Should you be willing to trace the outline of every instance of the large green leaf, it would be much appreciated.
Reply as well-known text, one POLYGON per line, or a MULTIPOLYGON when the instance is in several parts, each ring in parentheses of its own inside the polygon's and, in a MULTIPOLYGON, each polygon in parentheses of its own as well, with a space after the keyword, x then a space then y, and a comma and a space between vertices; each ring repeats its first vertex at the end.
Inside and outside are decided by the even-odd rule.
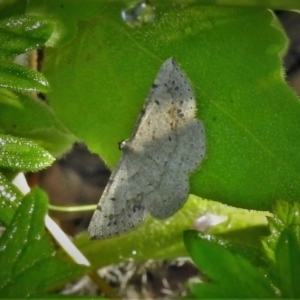
POLYGON ((13 297, 16 298, 26 297, 39 294, 59 285, 61 285, 84 274, 87 270, 85 267, 64 262, 59 260, 54 256, 55 252, 50 240, 44 229, 44 219, 47 208, 47 199, 44 193, 40 190, 35 189, 29 195, 25 196, 19 208, 18 208, 10 225, 3 234, 0 240, 0 294, 1 298, 13 297))
POLYGON ((143 261, 149 259, 171 259, 183 256, 187 254, 182 241, 182 232, 191 228, 195 228, 195 223, 197 219, 210 214, 221 218, 226 216, 227 220, 217 226, 207 225, 208 232, 220 235, 226 234, 227 239, 231 240, 245 246, 248 245, 256 250, 260 248, 259 241, 259 237, 266 233, 266 220, 264 212, 250 212, 247 210, 232 208, 213 201, 209 201, 190 195, 188 201, 180 211, 170 218, 163 221, 150 218, 136 230, 116 238, 104 240, 89 240, 87 234, 81 235, 73 241, 89 260, 93 266, 99 268, 113 263, 117 263, 129 259, 133 259, 136 261, 143 261))
POLYGON ((286 47, 286 40, 271 12, 264 9, 245 9, 221 8, 197 5, 182 7, 157 5, 155 20, 141 27, 131 28, 121 18, 120 14, 124 6, 118 2, 106 5, 99 15, 87 21, 80 22, 77 36, 71 43, 58 49, 47 49, 45 63, 43 69, 53 88, 48 98, 57 114, 75 135, 86 142, 92 150, 102 155, 110 167, 121 157, 117 143, 129 137, 154 78, 163 61, 172 56, 177 60, 192 82, 195 90, 198 104, 198 117, 204 121, 207 138, 207 156, 200 169, 191 177, 191 192, 203 197, 246 208, 269 209, 274 200, 280 198, 290 201, 300 201, 300 181, 298 177, 300 140, 300 103, 284 81, 280 57, 286 47))
MULTIPOLYGON (((175 2, 180 3, 178 4, 186 3, 193 4, 197 3, 203 5, 214 5, 227 6, 248 7, 263 7, 271 9, 295 9, 300 8, 300 4, 298 0, 262 0, 258 1, 252 0, 217 0, 219 1, 213 0, 164 0, 164 3, 169 3, 169 5, 171 5, 175 2)), ((153 0, 150 2, 155 4, 160 2, 160 0, 153 0)))

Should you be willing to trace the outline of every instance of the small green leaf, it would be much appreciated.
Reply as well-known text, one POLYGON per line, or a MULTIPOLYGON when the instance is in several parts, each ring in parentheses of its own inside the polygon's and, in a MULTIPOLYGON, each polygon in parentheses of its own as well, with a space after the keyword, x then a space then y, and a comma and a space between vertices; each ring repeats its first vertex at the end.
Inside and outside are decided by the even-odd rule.
POLYGON ((194 231, 187 231, 184 235, 184 239, 187 249, 193 260, 204 274, 210 279, 210 282, 197 285, 192 292, 201 299, 212 298, 272 298, 276 296, 274 289, 273 289, 270 281, 259 271, 251 265, 249 261, 245 260, 241 255, 232 253, 219 244, 213 241, 209 241, 200 237, 198 232, 194 231))
POLYGON ((279 200, 275 202, 273 209, 273 216, 268 218, 269 227, 272 234, 262 239, 262 243, 269 258, 273 261, 275 261, 275 250, 277 246, 280 237, 283 231, 287 229, 293 231, 299 242, 300 240, 300 222, 299 218, 300 212, 300 205, 297 203, 293 203, 291 204, 285 201, 279 200))
POLYGON ((0 132, 17 136, 28 138, 34 141, 47 150, 55 157, 60 155, 72 146, 75 140, 75 138, 57 118, 49 106, 45 103, 29 97, 23 94, 16 94, 10 91, 4 89, 0 89, 0 132))
POLYGON ((22 199, 22 205, 18 208, 10 225, 3 234, 0 240, 0 292, 1 298, 9 297, 20 298, 36 295, 63 284, 84 274, 88 270, 85 267, 64 262, 57 259, 54 255, 55 251, 51 244, 49 237, 46 234, 44 228, 44 219, 47 208, 47 199, 44 193, 40 189, 36 189, 22 199))
POLYGON ((291 298, 295 299, 300 298, 300 287, 299 283, 300 273, 300 252, 299 241, 293 231, 286 228, 281 234, 277 244, 275 253, 276 261, 276 267, 275 274, 277 275, 279 287, 283 298, 291 298))
POLYGON ((286 227, 295 226, 293 225, 299 226, 300 224, 300 204, 298 203, 294 203, 292 204, 285 201, 279 200, 274 204, 274 205, 272 210, 277 219, 281 221, 284 226, 286 227))
MULTIPOLYGON (((251 245, 247 244, 243 244, 226 239, 223 238, 223 235, 217 236, 201 232, 198 232, 198 237, 202 239, 207 241, 212 242, 221 246, 225 249, 229 251, 233 254, 237 254, 241 256, 250 262, 254 265, 260 267, 267 267, 268 261, 266 257, 262 255, 261 247, 258 247, 258 237, 256 236, 257 241, 251 245)), ((247 235, 250 231, 251 227, 244 230, 240 230, 242 234, 247 235)), ((237 232, 233 231, 232 234, 233 235, 237 232)))
POLYGON ((4 61, 2 61, 0 65, 0 87, 13 89, 17 91, 24 92, 24 91, 33 92, 41 92, 45 93, 49 91, 49 85, 47 79, 40 73, 36 71, 32 70, 27 67, 4 61))
POLYGON ((20 191, 2 174, 0 172, 0 221, 3 225, 7 226, 9 225, 18 206, 19 206, 22 195, 20 191))
POLYGON ((51 35, 53 31, 54 25, 53 23, 48 21, 45 17, 43 18, 38 17, 34 16, 26 16, 16 16, 0 21, 0 59, 12 58, 13 57, 20 54, 44 45, 51 35))
POLYGON ((0 135, 0 166, 6 168, 14 170, 27 171, 36 171, 44 168, 50 165, 55 159, 46 151, 33 142, 22 138, 12 137, 13 136, 0 135))

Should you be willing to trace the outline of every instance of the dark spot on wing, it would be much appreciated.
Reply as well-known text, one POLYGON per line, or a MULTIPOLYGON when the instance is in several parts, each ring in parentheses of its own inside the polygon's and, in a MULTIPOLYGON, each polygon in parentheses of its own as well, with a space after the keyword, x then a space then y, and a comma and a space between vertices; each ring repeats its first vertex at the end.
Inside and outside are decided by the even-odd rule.
POLYGON ((143 209, 143 207, 141 203, 142 202, 138 202, 134 204, 132 208, 133 213, 135 213, 143 209))
POLYGON ((184 116, 183 112, 181 111, 183 110, 178 109, 177 111, 177 115, 181 118, 185 117, 184 116))
POLYGON ((160 86, 154 83, 152 84, 152 88, 156 88, 160 86))
POLYGON ((112 201, 115 201, 117 199, 113 197, 109 199, 112 201))
POLYGON ((152 134, 152 140, 155 140, 156 136, 155 138, 155 129, 152 134))
POLYGON ((172 140, 170 136, 169 135, 168 139, 170 142, 172 140))
POLYGON ((179 86, 177 86, 173 89, 175 90, 179 90, 179 86))
POLYGON ((158 105, 160 104, 158 100, 153 101, 158 105))

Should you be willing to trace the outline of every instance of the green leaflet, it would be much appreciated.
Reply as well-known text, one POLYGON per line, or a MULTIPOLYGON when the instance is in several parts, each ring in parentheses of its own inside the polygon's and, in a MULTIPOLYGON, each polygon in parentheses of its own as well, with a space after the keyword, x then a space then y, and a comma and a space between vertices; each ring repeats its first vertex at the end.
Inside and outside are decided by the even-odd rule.
POLYGON ((44 225, 44 219, 47 208, 47 199, 45 195, 41 190, 36 189, 22 199, 22 204, 18 208, 10 225, 3 234, 0 240, 0 261, 1 265, 0 276, 0 294, 2 298, 6 298, 11 297, 16 298, 27 297, 33 295, 38 295, 54 287, 60 286, 69 281, 82 275, 87 271, 86 267, 67 263, 57 259, 54 255, 55 252, 49 237, 45 232, 44 225))

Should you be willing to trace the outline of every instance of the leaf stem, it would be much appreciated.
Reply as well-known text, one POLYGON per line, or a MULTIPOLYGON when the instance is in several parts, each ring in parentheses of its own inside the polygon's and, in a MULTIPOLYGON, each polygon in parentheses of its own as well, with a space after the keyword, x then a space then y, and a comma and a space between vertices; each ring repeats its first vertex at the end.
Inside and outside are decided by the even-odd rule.
POLYGON ((74 206, 65 206, 67 207, 62 206, 58 206, 50 204, 48 204, 49 211, 50 210, 65 212, 77 212, 88 211, 92 211, 96 209, 97 205, 92 205, 74 206))

